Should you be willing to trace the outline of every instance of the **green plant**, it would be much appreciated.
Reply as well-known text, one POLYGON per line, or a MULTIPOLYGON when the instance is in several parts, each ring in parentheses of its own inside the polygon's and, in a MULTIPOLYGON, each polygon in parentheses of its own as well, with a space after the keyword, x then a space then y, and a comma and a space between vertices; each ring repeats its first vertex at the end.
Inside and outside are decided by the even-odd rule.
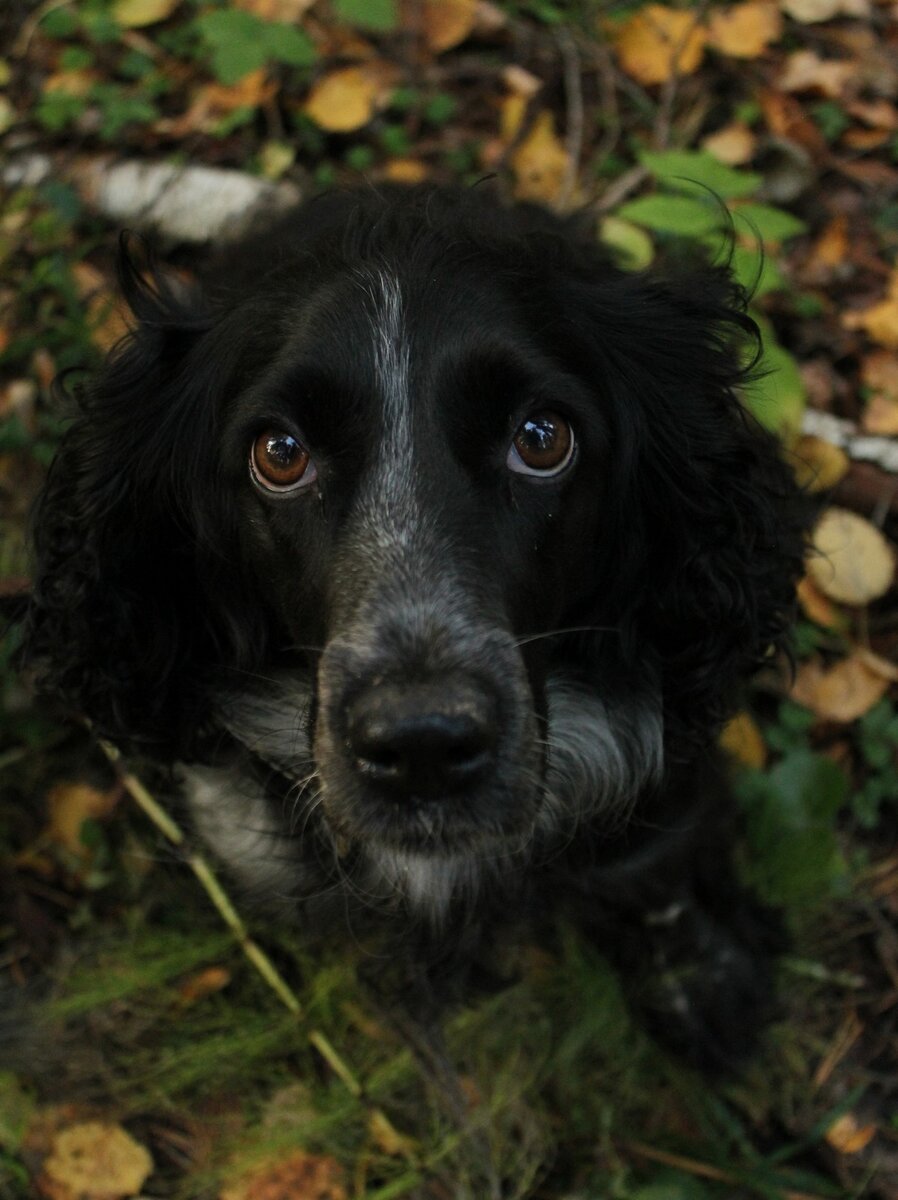
POLYGON ((898 772, 895 767, 898 750, 898 713, 891 701, 883 700, 860 719, 856 729, 856 736, 859 752, 868 770, 867 777, 851 798, 852 812, 861 828, 872 829, 878 824, 882 804, 898 802, 898 772))

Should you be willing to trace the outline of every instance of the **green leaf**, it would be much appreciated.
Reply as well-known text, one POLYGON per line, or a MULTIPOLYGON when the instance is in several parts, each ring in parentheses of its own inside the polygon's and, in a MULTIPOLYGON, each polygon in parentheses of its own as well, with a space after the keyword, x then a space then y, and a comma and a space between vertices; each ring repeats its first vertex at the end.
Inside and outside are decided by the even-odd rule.
POLYGON ((396 0, 332 0, 332 8, 337 17, 354 26, 375 32, 390 32, 398 27, 399 14, 396 0))
POLYGON ((839 767, 827 759, 808 750, 797 750, 786 757, 767 775, 757 772, 748 774, 737 784, 745 807, 747 832, 754 855, 748 869, 752 882, 767 900, 777 904, 798 905, 811 903, 832 893, 845 876, 846 866, 836 837, 836 815, 847 797, 848 780, 839 767))
POLYGON ((738 230, 751 236, 760 237, 763 242, 781 242, 806 231, 806 223, 790 213, 776 207, 754 202, 750 202, 739 206, 733 210, 733 216, 738 230))
POLYGON ((251 14, 239 9, 209 11, 197 18, 196 27, 210 50, 212 70, 219 82, 226 85, 233 85, 250 72, 264 66, 268 56, 267 48, 259 30, 265 25, 251 14))
POLYGON ((722 163, 708 152, 672 150, 661 152, 643 151, 639 156, 640 160, 656 177, 663 186, 676 190, 693 190, 696 186, 708 189, 723 199, 739 198, 753 195, 762 183, 762 177, 755 173, 736 169, 722 163))
POLYGON ((648 266, 654 258, 654 246, 650 236, 639 226, 615 216, 608 216, 602 220, 599 231, 599 241, 610 249, 617 264, 625 270, 640 270, 648 266))
POLYGON ((744 390, 744 400, 747 407, 762 425, 787 442, 797 436, 806 404, 806 391, 796 362, 792 355, 778 343, 770 323, 757 312, 751 312, 762 333, 763 352, 756 377, 744 390))
POLYGON ((744 246, 734 246, 732 251, 731 266, 734 276, 740 285, 747 289, 750 295, 756 299, 773 291, 783 289, 786 285, 786 281, 776 263, 769 254, 763 254, 757 249, 744 246))
POLYGON ((263 43, 267 48, 269 58, 289 66, 300 67, 312 66, 316 59, 316 50, 313 42, 303 29, 285 23, 276 22, 272 23, 260 23, 264 30, 263 43))
POLYGON ((695 237, 721 230, 724 223, 724 216, 719 206, 704 198, 657 194, 638 198, 623 205, 614 214, 622 219, 631 221, 658 232, 695 237))

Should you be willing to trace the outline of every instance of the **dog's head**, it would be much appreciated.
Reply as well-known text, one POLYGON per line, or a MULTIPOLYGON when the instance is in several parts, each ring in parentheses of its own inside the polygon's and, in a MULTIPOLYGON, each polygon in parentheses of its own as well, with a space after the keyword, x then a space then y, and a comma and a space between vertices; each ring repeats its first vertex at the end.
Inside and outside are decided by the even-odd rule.
POLYGON ((558 220, 529 208, 507 211, 483 194, 414 189, 321 198, 259 240, 228 253, 208 274, 202 295, 124 264, 124 284, 138 325, 88 390, 53 468, 36 519, 37 568, 27 647, 49 686, 67 696, 107 734, 174 758, 223 725, 313 786, 334 833, 402 855, 453 854, 526 843, 540 827, 562 831, 600 809, 624 810, 662 773, 662 757, 689 759, 725 717, 737 687, 785 632, 802 543, 789 475, 737 399, 752 327, 726 269, 703 266, 674 275, 620 272, 558 220))

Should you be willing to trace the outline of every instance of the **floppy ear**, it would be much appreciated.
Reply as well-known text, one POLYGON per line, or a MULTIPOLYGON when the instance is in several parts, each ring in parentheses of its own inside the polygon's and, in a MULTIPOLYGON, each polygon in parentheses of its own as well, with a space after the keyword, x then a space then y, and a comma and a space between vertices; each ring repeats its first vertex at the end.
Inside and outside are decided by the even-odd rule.
POLYGON ((598 385, 615 427, 612 495, 618 508, 606 574, 614 578, 623 654, 634 670, 648 658, 660 677, 669 757, 686 759, 708 742, 737 702, 739 688, 774 648, 784 645, 794 612, 795 582, 801 571, 809 507, 775 441, 745 409, 739 393, 750 384, 759 344, 758 330, 745 312, 745 294, 732 280, 727 268, 705 266, 670 276, 653 273, 612 277, 593 288, 588 310, 593 327, 593 354, 600 357, 598 385))
POLYGON ((176 742, 179 717, 189 697, 181 687, 207 633, 194 616, 198 587, 191 513, 204 470, 202 455, 214 443, 217 389, 226 366, 209 312, 196 289, 136 263, 132 247, 122 241, 119 269, 121 286, 137 322, 132 332, 111 354, 103 370, 78 397, 78 411, 62 442, 33 516, 34 565, 33 591, 24 629, 23 661, 36 670, 38 683, 92 720, 101 734, 130 741, 176 742))

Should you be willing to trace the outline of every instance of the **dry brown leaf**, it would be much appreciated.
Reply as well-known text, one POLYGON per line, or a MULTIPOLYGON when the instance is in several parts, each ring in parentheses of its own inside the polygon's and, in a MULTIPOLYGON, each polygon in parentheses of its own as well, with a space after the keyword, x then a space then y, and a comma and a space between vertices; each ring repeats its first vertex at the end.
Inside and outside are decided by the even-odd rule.
POLYGON ((803 92, 814 91, 832 98, 840 98, 851 83, 856 81, 856 66, 850 62, 821 59, 813 50, 801 49, 789 55, 779 78, 779 86, 787 92, 803 92))
POLYGON ((314 85, 304 106, 304 111, 320 127, 330 132, 350 132, 365 126, 386 102, 395 74, 391 65, 381 62, 368 62, 363 64, 345 67, 329 72, 314 85))
POLYGON ((893 131, 898 127, 898 109, 891 103, 883 99, 872 101, 854 100, 845 105, 846 111, 869 126, 880 129, 893 131))
POLYGON ((808 560, 807 569, 815 583, 825 595, 838 602, 854 606, 865 605, 885 594, 893 580, 895 563, 893 551, 884 537, 869 521, 846 509, 832 507, 826 511, 816 525, 812 537, 813 551, 808 560))
POLYGON ((777 41, 782 34, 783 24, 781 12, 773 0, 749 0, 726 8, 711 8, 708 24, 707 44, 723 54, 740 58, 755 58, 762 54, 772 42, 777 41))
POLYGON ((167 19, 178 6, 181 0, 116 0, 111 9, 113 18, 121 27, 133 29, 151 25, 167 19))
POLYGON ((861 377, 864 384, 875 391, 881 392, 892 399, 898 400, 898 354, 882 350, 875 350, 862 358, 861 377))
POLYGON ((797 21, 805 24, 825 22, 840 16, 851 16, 862 17, 870 15, 870 0, 780 0, 781 6, 787 14, 797 21))
POLYGON ((60 93, 74 97, 85 97, 99 80, 99 75, 94 69, 60 70, 44 79, 43 88, 44 93, 60 93))
POLYGON ((810 710, 823 719, 849 724, 866 714, 882 699, 889 687, 889 682, 871 669, 859 654, 853 654, 827 670, 816 658, 799 665, 790 693, 791 699, 810 710))
POLYGON ((49 820, 41 838, 61 847, 77 858, 89 857, 90 852, 83 842, 81 837, 83 824, 89 820, 100 820, 108 817, 115 807, 120 794, 118 788, 104 793, 84 783, 63 783, 51 789, 47 797, 49 820))
POLYGON ((440 53, 460 44, 471 34, 477 19, 477 7, 476 0, 423 0, 420 11, 420 26, 422 35, 428 48, 435 53, 440 53))
POLYGON ((863 329, 873 341, 889 349, 898 349, 898 267, 892 275, 888 285, 886 297, 882 302, 860 312, 850 312, 843 315, 842 322, 847 329, 863 329))
POLYGON ((519 198, 551 203, 556 199, 569 168, 569 154, 555 132, 553 114, 549 112, 540 112, 531 129, 511 156, 511 165, 515 178, 515 195, 519 198))
POLYGON ((748 713, 743 711, 735 715, 727 724, 720 735, 719 742, 724 751, 742 765, 760 769, 767 763, 767 749, 758 725, 748 713))
POLYGON ((127 310, 118 292, 110 286, 103 274, 87 262, 73 264, 72 271, 79 297, 86 304, 88 321, 92 342, 103 351, 108 351, 121 340, 129 330, 127 310))
POLYGON ((812 493, 824 491, 833 487, 848 473, 850 461, 844 450, 830 442, 814 436, 807 435, 799 438, 792 450, 792 464, 795 475, 800 485, 812 493))
POLYGON ((707 34, 693 11, 670 8, 656 4, 648 4, 641 8, 611 35, 622 69, 633 78, 645 85, 664 83, 675 75, 689 75, 696 71, 702 61, 707 34))
POLYGON ((868 399, 863 412, 861 422, 862 429, 867 433, 873 435, 890 437, 898 435, 898 400, 882 394, 874 394, 868 399))
POLYGON ((396 158, 391 160, 385 165, 384 176, 391 181, 407 184, 416 184, 425 181, 429 176, 427 165, 420 160, 412 158, 396 158))
POLYGON ((881 129, 853 128, 845 131, 840 137, 840 145, 850 149, 862 152, 867 152, 880 148, 892 140, 892 134, 887 130, 881 129))
POLYGON ((119 1126, 95 1121, 89 1121, 63 1129, 53 1138, 50 1150, 37 1183, 39 1192, 49 1200, 116 1200, 137 1195, 153 1168, 152 1159, 148 1151, 119 1126))
POLYGON ((232 977, 230 971, 223 967, 217 966, 211 966, 190 976, 179 985, 178 992, 179 1000, 184 1007, 188 1007, 207 996, 222 990, 229 985, 232 977))
POLYGON ((870 669, 874 673, 892 683, 898 682, 898 665, 865 647, 859 647, 856 652, 858 656, 870 669))
POLYGON ((797 596, 802 612, 808 619, 824 628, 835 628, 843 623, 843 617, 840 611, 816 586, 811 578, 806 574, 799 582, 797 586, 797 596))
POLYGON ((802 104, 794 97, 777 88, 760 88, 758 94, 758 99, 761 105, 764 117, 771 133, 779 137, 796 143, 813 156, 826 156, 829 152, 829 148, 820 130, 807 113, 806 106, 802 104))
POLYGON ((830 220, 813 245, 807 259, 807 270, 826 271, 845 262, 849 253, 849 229, 847 215, 839 214, 830 220))
POLYGON ((875 1124, 860 1126, 854 1114, 848 1112, 837 1118, 825 1133, 825 1138, 829 1145, 842 1154, 856 1154, 865 1148, 877 1133, 877 1128, 875 1124))
POLYGON ((706 150, 721 162, 733 166, 744 165, 753 158, 757 143, 756 135, 746 123, 737 121, 723 127, 702 140, 702 148, 706 150))
POLYGON ((543 86, 543 80, 515 63, 504 68, 501 74, 502 81, 508 89, 512 92, 529 99, 536 95, 543 86))
POLYGON ((235 1183, 227 1186, 221 1191, 219 1200, 346 1200, 347 1194, 343 1181, 343 1171, 333 1157, 296 1151, 285 1158, 254 1170, 235 1183))

